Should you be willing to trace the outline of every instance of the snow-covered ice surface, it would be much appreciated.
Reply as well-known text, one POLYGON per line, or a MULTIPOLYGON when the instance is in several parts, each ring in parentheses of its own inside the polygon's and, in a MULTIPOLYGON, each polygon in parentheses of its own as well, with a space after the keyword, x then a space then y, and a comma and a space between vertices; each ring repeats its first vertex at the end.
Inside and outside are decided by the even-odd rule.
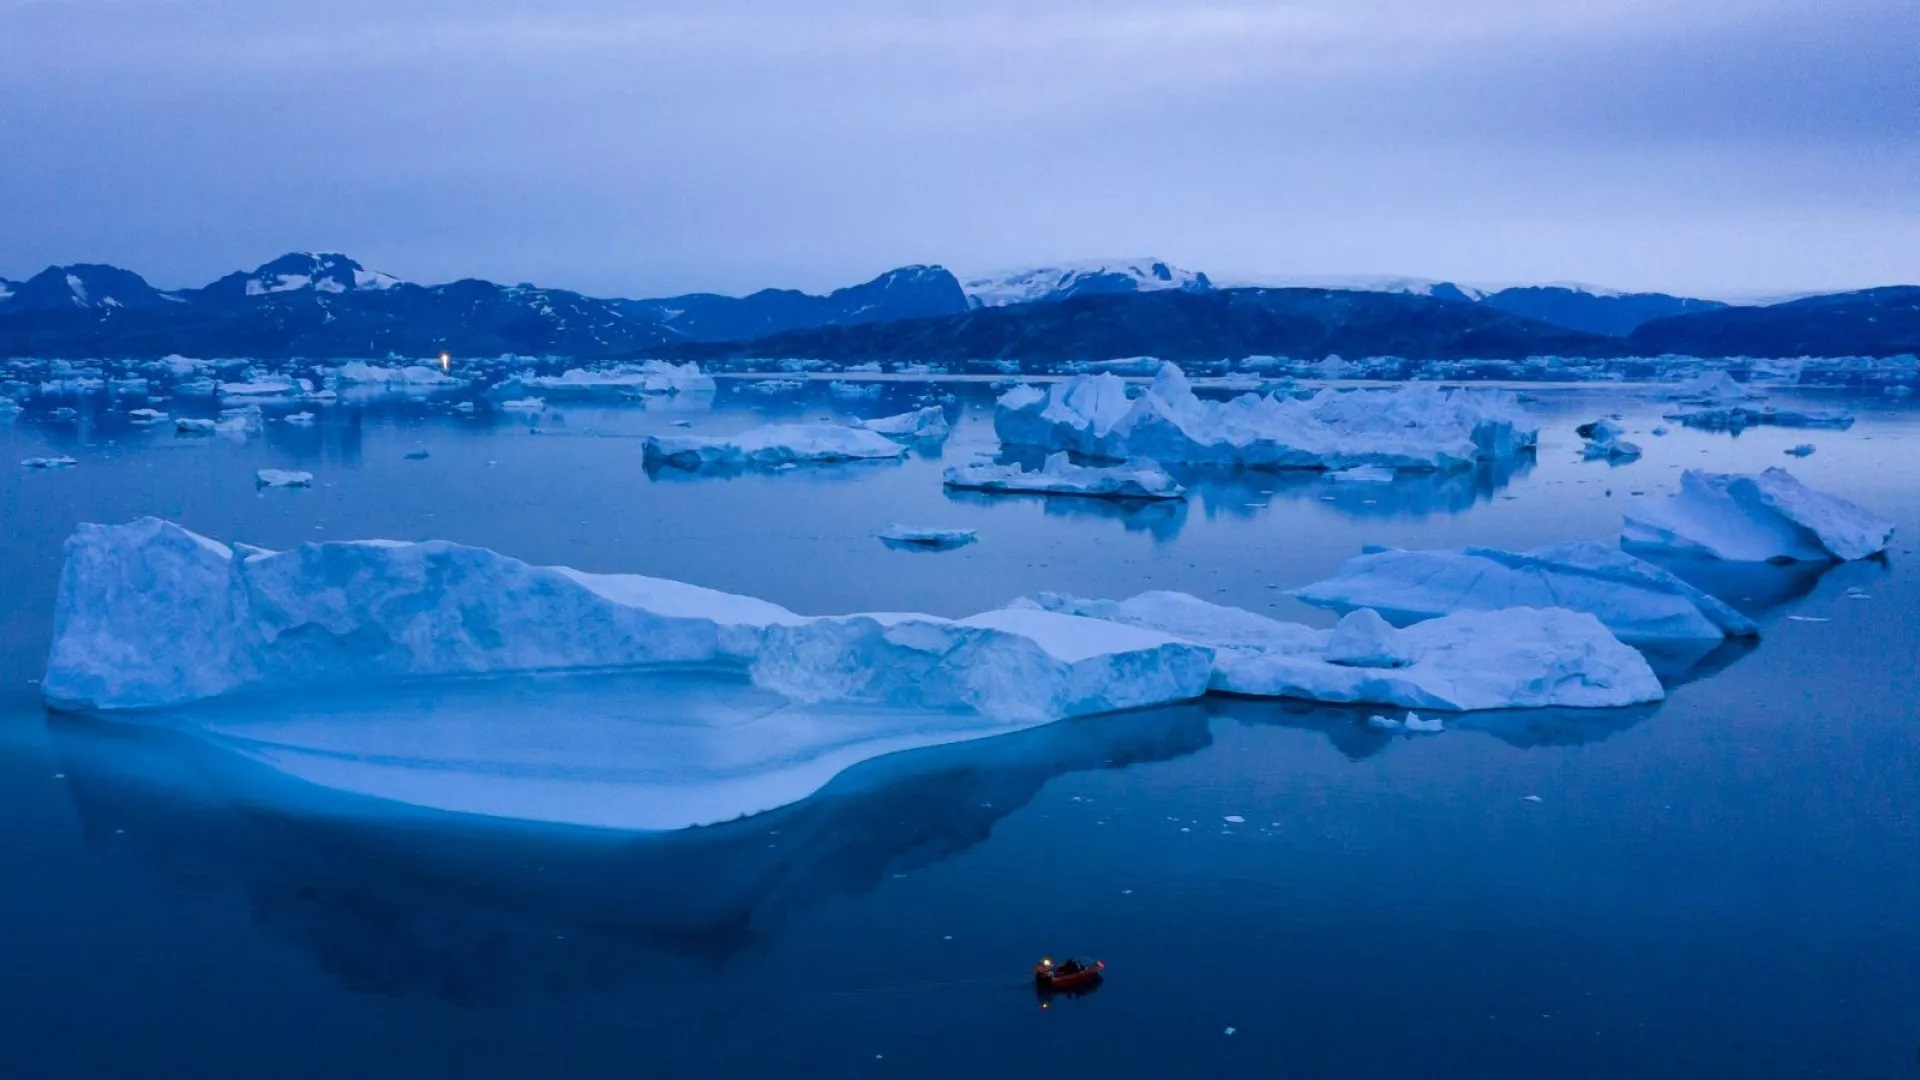
POLYGON ((1638 548, 1668 550, 1734 561, 1817 561, 1862 559, 1885 551, 1893 536, 1894 524, 1855 504, 1808 488, 1786 470, 1774 466, 1757 475, 1716 474, 1692 469, 1682 474, 1679 491, 1671 496, 1636 498, 1624 512, 1623 544, 1638 548))
POLYGON ((1642 655, 1618 640, 1592 615, 1555 608, 1516 607, 1451 614, 1396 631, 1372 612, 1349 613, 1333 631, 1321 631, 1173 592, 1149 592, 1125 601, 1087 600, 1045 593, 1030 602, 1045 610, 1112 620, 1210 646, 1217 652, 1210 686, 1220 692, 1336 703, 1365 703, 1460 711, 1539 707, 1612 707, 1661 700, 1665 691, 1642 655))
POLYGON ((907 413, 856 422, 856 426, 891 438, 910 440, 945 440, 950 432, 950 427, 941 406, 932 405, 907 413))
POLYGON ((732 436, 648 435, 643 446, 647 463, 689 470, 764 468, 782 465, 896 459, 906 455, 908 447, 884 435, 854 426, 831 424, 774 424, 757 428, 732 436))
POLYGON ((948 467, 942 480, 947 488, 996 494, 1031 494, 1126 500, 1177 500, 1185 497, 1185 489, 1164 471, 1149 463, 1108 467, 1073 465, 1065 451, 1050 454, 1038 470, 1025 470, 1018 465, 974 464, 948 467))
POLYGON ((1026 385, 1009 390, 996 404, 995 429, 1005 444, 1114 460, 1150 460, 1168 464, 1200 464, 1262 469, 1342 469, 1359 466, 1426 471, 1452 470, 1520 454, 1536 443, 1539 429, 1509 393, 1492 390, 1444 390, 1432 384, 1407 384, 1391 390, 1322 391, 1304 400, 1288 396, 1247 394, 1222 402, 1198 398, 1180 367, 1167 363, 1138 397, 1130 396, 1127 382, 1109 374, 1077 376, 1044 390, 1026 385))
POLYGON ((1757 635, 1759 627, 1745 615, 1656 565, 1594 541, 1572 541, 1521 552, 1482 547, 1433 551, 1391 549, 1365 553, 1350 560, 1331 578, 1293 590, 1291 594, 1308 603, 1341 611, 1370 607, 1394 622, 1414 623, 1466 611, 1489 611, 1517 607, 1560 607, 1591 614, 1624 641, 1640 644, 1757 635))

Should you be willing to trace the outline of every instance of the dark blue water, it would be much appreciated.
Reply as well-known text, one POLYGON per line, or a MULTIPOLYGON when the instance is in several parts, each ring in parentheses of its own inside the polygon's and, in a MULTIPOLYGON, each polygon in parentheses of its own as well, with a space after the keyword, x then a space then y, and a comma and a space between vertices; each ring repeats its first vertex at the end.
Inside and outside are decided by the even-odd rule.
MULTIPOLYGON (((1072 1067, 1111 1076, 1914 1076, 1920 1040, 1920 733, 1920 590, 1908 568, 1920 525, 1920 415, 1862 397, 1852 432, 1645 435, 1661 405, 1628 389, 1547 392, 1535 408, 1549 421, 1536 463, 1511 473, 1375 486, 1265 477, 1199 482, 1191 505, 1143 512, 1056 502, 948 498, 937 485, 941 460, 728 478, 646 474, 636 436, 685 418, 706 432, 782 417, 898 412, 921 387, 896 387, 879 402, 721 394, 713 411, 570 408, 539 422, 463 418, 429 404, 330 409, 311 431, 276 425, 246 444, 131 429, 103 408, 64 425, 34 412, 0 429, 0 597, 0 1065, 8 1076, 976 1076, 1072 1067), (1348 710, 1224 700, 1077 722, 868 762, 808 801, 733 825, 661 837, 633 837, 431 814, 294 784, 200 739, 157 729, 44 716, 37 702, 62 540, 76 522, 161 513, 208 535, 277 547, 333 537, 452 538, 543 562, 677 577, 818 612, 889 608, 962 615, 1041 588, 1115 597, 1158 586, 1324 624, 1276 590, 1322 577, 1365 543, 1516 546, 1614 532, 1627 493, 1670 489, 1683 465, 1747 471, 1778 463, 1901 524, 1890 560, 1818 572, 1701 575, 1766 626, 1759 647, 1700 660, 1658 708, 1473 716, 1438 737, 1391 737, 1348 710), (1024 973, 1045 952, 1102 956, 1113 976, 1095 995, 1039 1006, 1024 973), (1572 424, 1618 409, 1648 455, 1619 469, 1576 461, 1572 424), (934 555, 890 550, 871 535, 893 521, 980 529, 977 545, 934 555), (314 490, 253 492, 259 467, 312 469, 314 490), (54 451, 82 459, 71 471, 29 474, 11 461, 54 451), (1820 447, 1804 461, 1780 453, 1802 440, 1820 447)), ((968 419, 944 452, 948 462, 991 444, 982 391, 959 388, 968 419)))

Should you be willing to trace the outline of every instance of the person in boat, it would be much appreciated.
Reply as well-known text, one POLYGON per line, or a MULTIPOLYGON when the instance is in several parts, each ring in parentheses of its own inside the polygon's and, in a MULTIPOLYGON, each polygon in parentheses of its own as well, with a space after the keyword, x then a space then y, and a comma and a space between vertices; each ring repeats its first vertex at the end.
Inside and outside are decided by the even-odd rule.
POLYGON ((1052 973, 1056 977, 1076 974, 1084 970, 1084 966, 1074 959, 1071 958, 1055 966, 1052 973))

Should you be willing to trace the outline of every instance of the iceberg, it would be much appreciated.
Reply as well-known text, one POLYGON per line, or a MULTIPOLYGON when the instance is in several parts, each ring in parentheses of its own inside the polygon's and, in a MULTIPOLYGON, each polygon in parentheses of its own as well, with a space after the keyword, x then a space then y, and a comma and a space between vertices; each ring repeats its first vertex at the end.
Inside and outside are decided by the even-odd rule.
POLYGON ((21 465, 26 468, 46 470, 70 467, 77 464, 77 460, 69 455, 44 457, 32 457, 21 460, 21 465))
MULTIPOLYGON (((688 669, 749 674, 755 684, 799 703, 840 702, 970 716, 926 721, 946 742, 1059 718, 1185 700, 1205 694, 1214 654, 1204 646, 1091 619, 1010 608, 955 621, 917 613, 803 617, 771 603, 665 579, 534 566, 492 551, 443 542, 360 541, 307 544, 285 553, 227 546, 156 518, 118 526, 82 524, 67 544, 43 695, 53 708, 105 710, 161 707, 242 694, 258 697, 293 689, 376 685, 392 681, 540 672, 688 669)), ((813 738, 831 743, 836 732, 816 729, 813 738)))
POLYGON ((1582 455, 1588 459, 1603 459, 1615 462, 1623 462, 1639 458, 1643 453, 1639 446, 1622 438, 1625 429, 1611 420, 1603 420, 1581 425, 1576 430, 1577 434, 1586 441, 1582 455))
POLYGON ((1322 391, 1305 400, 1278 395, 1245 394, 1221 403, 1197 398, 1181 368, 1167 363, 1139 397, 1130 399, 1125 381, 1109 374, 1077 376, 1044 391, 1028 386, 1015 387, 1000 398, 995 411, 995 431, 1006 445, 1070 451, 1086 457, 1270 469, 1343 469, 1360 466, 1426 471, 1461 469, 1480 461, 1508 458, 1536 445, 1538 431, 1510 393, 1481 390, 1448 390, 1416 382, 1391 390, 1322 391))
POLYGON ((912 412, 887 417, 856 421, 854 426, 895 439, 936 441, 946 439, 950 433, 950 427, 941 406, 931 405, 912 412))
POLYGON ((1346 563, 1332 578, 1290 591, 1306 603, 1341 611, 1370 607, 1395 623, 1415 623, 1465 611, 1492 611, 1514 607, 1564 608, 1593 615, 1619 639, 1637 645, 1754 636, 1759 629, 1751 619, 1666 570, 1595 541, 1573 541, 1520 552, 1480 547, 1430 551, 1389 549, 1362 554, 1346 563))
POLYGON ((1661 700, 1665 691, 1642 655, 1613 636, 1593 615, 1563 609, 1522 607, 1456 613, 1396 631, 1376 616, 1350 614, 1334 631, 1322 631, 1171 592, 1149 592, 1125 601, 1086 600, 1046 593, 1026 603, 1044 610, 1112 620, 1211 647, 1216 651, 1210 689, 1233 694, 1457 711, 1536 707, 1611 707, 1661 700))
POLYGON ((263 469, 256 471, 256 487, 310 487, 313 480, 312 472, 292 470, 263 469))
POLYGON ((328 381, 351 391, 382 390, 387 392, 417 394, 456 390, 466 386, 467 380, 452 376, 443 370, 423 365, 411 365, 395 367, 371 364, 363 361, 349 361, 328 374, 328 381))
POLYGON ((311 381, 303 378, 298 379, 282 376, 266 376, 248 381, 220 383, 217 388, 218 397, 254 401, 304 397, 312 394, 314 388, 311 381))
POLYGON ((707 468, 764 468, 790 464, 896 459, 906 455, 906 446, 875 432, 849 426, 828 424, 778 424, 759 427, 734 436, 651 435, 646 438, 643 451, 645 463, 691 470, 707 468))
POLYGON ((946 468, 943 483, 949 489, 978 491, 996 494, 1034 494, 1134 500, 1184 500, 1186 491, 1171 476, 1149 463, 1123 467, 1086 467, 1072 464, 1064 451, 1050 454, 1039 471, 1026 471, 1015 465, 973 464, 946 468))
POLYGON ((1710 430, 1739 431, 1748 427, 1765 425, 1785 427, 1847 429, 1854 423, 1854 417, 1847 412, 1835 410, 1802 410, 1777 408, 1771 405, 1756 406, 1728 405, 1675 411, 1666 414, 1666 418, 1690 427, 1710 430))
POLYGON ((1709 405, 1730 405, 1764 397, 1763 393, 1749 388, 1734 380, 1726 371, 1717 369, 1680 382, 1670 389, 1670 396, 1678 402, 1709 405))
POLYGON ((502 411, 511 412, 538 413, 545 409, 546 403, 544 399, 537 397, 502 400, 498 406, 502 411))
POLYGON ((313 426, 316 422, 316 418, 313 413, 304 411, 284 416, 283 422, 292 426, 301 427, 313 426))
POLYGON ((963 546, 973 542, 977 537, 977 531, 972 529, 948 529, 910 526, 894 523, 878 534, 881 540, 891 546, 940 550, 963 546))
POLYGON ((606 370, 570 369, 557 376, 516 375, 502 381, 493 388, 492 394, 497 397, 542 395, 556 400, 582 400, 636 398, 649 395, 714 393, 717 387, 714 379, 702 372, 696 363, 675 364, 659 360, 650 360, 638 365, 620 365, 606 370))
POLYGON ((1645 497, 1630 501, 1624 513, 1623 544, 1632 547, 1682 552, 1730 561, 1840 561, 1866 558, 1886 550, 1895 526, 1852 502, 1809 489, 1786 470, 1775 466, 1758 475, 1718 474, 1689 469, 1682 475, 1679 493, 1665 497, 1645 497))
POLYGON ((166 412, 149 408, 137 408, 130 411, 128 415, 131 423, 138 425, 147 425, 164 422, 169 418, 166 412))

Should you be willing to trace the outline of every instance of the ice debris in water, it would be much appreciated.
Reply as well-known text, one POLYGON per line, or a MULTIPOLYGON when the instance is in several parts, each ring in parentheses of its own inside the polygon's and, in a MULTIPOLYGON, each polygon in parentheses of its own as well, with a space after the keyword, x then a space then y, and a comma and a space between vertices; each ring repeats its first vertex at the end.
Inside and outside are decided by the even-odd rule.
POLYGON ((1634 499, 1626 509, 1622 541, 1629 546, 1675 551, 1732 561, 1834 561, 1866 558, 1886 550, 1894 530, 1893 524, 1849 501, 1809 489, 1785 470, 1775 467, 1758 475, 1718 474, 1689 469, 1682 476, 1679 492, 1671 496, 1634 499))
POLYGON ((130 411, 128 415, 131 422, 138 425, 148 425, 163 422, 168 419, 168 414, 163 411, 150 408, 138 408, 130 411))
POLYGON ((1333 663, 1329 648, 1336 634, 1171 592, 1147 592, 1125 601, 1090 600, 1049 593, 1021 602, 1048 610, 1115 621, 1163 632, 1216 650, 1211 688, 1234 694, 1460 711, 1541 706, 1606 707, 1660 700, 1665 694, 1642 655, 1619 641, 1592 615, 1555 608, 1516 607, 1491 611, 1464 611, 1399 630, 1375 627, 1366 633, 1379 640, 1372 648, 1345 653, 1345 663, 1333 663), (1355 664, 1356 659, 1405 661, 1395 666, 1355 664))
POLYGON ((1331 578, 1290 591, 1292 595, 1310 604, 1342 611, 1371 608, 1393 623, 1410 623, 1464 611, 1487 611, 1516 606, 1565 608, 1591 614, 1623 641, 1639 644, 1756 635, 1759 628, 1751 619, 1658 566, 1594 541, 1573 541, 1521 552, 1479 547, 1430 551, 1387 549, 1352 558, 1331 578))
POLYGON ((575 368, 554 376, 518 374, 501 381, 489 393, 502 399, 537 395, 553 399, 596 400, 618 400, 670 394, 713 394, 716 389, 716 382, 694 363, 676 364, 659 360, 650 360, 637 365, 620 365, 598 370, 575 368))
POLYGON ((1080 375, 1044 390, 1022 386, 1006 392, 996 406, 995 429, 1005 444, 1075 452, 1093 458, 1272 468, 1340 469, 1370 465, 1391 469, 1446 470, 1465 468, 1478 461, 1511 457, 1534 445, 1539 431, 1508 392, 1485 390, 1447 390, 1418 382, 1390 390, 1322 391, 1308 399, 1247 394, 1222 402, 1199 399, 1179 367, 1164 363, 1150 386, 1130 399, 1125 381, 1110 374, 1080 375))
POLYGON ((46 470, 70 467, 77 464, 77 460, 70 456, 55 456, 32 457, 21 460, 21 465, 26 468, 46 470))
POLYGON ((1582 455, 1588 459, 1603 459, 1616 462, 1622 462, 1639 458, 1643 453, 1639 446, 1623 439, 1624 429, 1613 420, 1602 420, 1577 427, 1577 434, 1586 440, 1582 455))
POLYGON ((261 469, 256 472, 256 487, 310 487, 314 477, 311 472, 303 471, 271 469, 261 469))
POLYGON ((854 426, 895 439, 936 441, 946 439, 950 433, 950 427, 942 408, 937 405, 930 405, 909 413, 873 419, 856 421, 854 426))
POLYGON ((545 399, 538 397, 526 397, 522 398, 503 400, 498 403, 498 408, 503 411, 511 412, 536 413, 545 409, 546 403, 545 399))
POLYGON ((878 533, 880 539, 892 545, 940 550, 963 546, 973 542, 977 537, 977 531, 972 529, 952 529, 911 526, 895 523, 878 533))
POLYGON ((54 707, 111 709, 173 705, 238 692, 480 674, 688 665, 748 672, 756 684, 802 702, 849 702, 979 715, 941 728, 969 737, 1045 720, 1191 699, 1206 692, 1214 654, 1207 647, 1148 630, 1023 608, 988 612, 961 621, 907 613, 804 618, 771 603, 663 579, 537 567, 491 551, 443 542, 362 541, 306 544, 287 552, 232 548, 156 518, 118 526, 82 524, 67 544, 44 694, 54 707))
POLYGON ((1026 471, 1015 465, 974 464, 948 467, 943 475, 946 488, 1001 494, 1034 494, 1118 499, 1175 500, 1185 498, 1185 489, 1164 471, 1146 461, 1127 466, 1095 467, 1074 465, 1064 451, 1049 455, 1039 471, 1026 471))
POLYGON ((906 447, 879 433, 846 425, 828 424, 775 424, 755 428, 734 436, 649 435, 644 442, 644 458, 647 464, 685 469, 764 468, 788 464, 897 459, 908 453, 906 447))
POLYGON ((1810 456, 1817 450, 1813 444, 1803 443, 1794 446, 1784 451, 1786 454, 1797 457, 1805 457, 1810 456))
POLYGON ((316 421, 315 414, 303 411, 291 414, 283 418, 284 423, 295 426, 313 426, 316 421))

